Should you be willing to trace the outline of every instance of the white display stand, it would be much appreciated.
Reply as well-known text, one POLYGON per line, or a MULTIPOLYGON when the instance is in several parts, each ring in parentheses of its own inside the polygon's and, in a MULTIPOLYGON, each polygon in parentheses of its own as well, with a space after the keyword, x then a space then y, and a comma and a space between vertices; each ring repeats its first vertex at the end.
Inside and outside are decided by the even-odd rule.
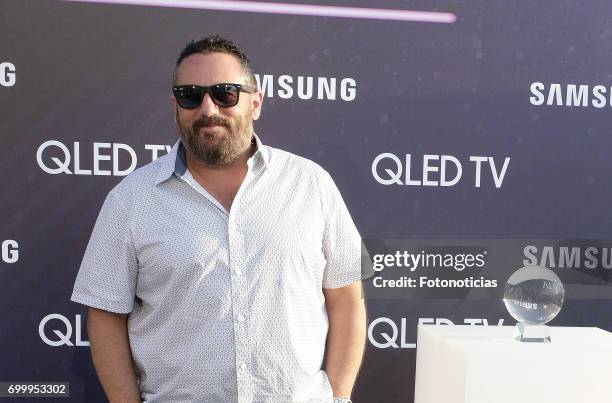
POLYGON ((596 328, 550 327, 552 343, 523 343, 513 339, 514 326, 457 326, 419 325, 417 340, 417 359, 414 403, 612 403, 612 333, 596 328))

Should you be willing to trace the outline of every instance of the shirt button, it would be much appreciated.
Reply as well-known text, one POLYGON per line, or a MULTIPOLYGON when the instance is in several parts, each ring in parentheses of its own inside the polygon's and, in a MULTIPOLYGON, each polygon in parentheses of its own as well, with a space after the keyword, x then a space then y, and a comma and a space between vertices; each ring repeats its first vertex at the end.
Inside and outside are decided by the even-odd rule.
POLYGON ((241 363, 240 365, 240 369, 243 370, 247 369, 246 368, 246 364, 245 363, 241 363))
POLYGON ((238 315, 237 320, 242 323, 243 322, 245 321, 245 317, 242 315, 238 315))

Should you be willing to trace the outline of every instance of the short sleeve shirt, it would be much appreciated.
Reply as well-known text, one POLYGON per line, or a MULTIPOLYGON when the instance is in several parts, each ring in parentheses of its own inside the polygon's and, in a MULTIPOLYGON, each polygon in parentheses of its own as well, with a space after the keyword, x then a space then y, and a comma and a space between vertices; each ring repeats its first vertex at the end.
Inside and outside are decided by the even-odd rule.
POLYGON ((322 366, 328 326, 323 289, 342 287, 361 280, 360 237, 338 190, 329 174, 314 162, 265 145, 254 134, 258 149, 248 161, 248 171, 229 212, 194 179, 186 167, 184 145, 178 140, 168 154, 134 171, 109 192, 98 216, 74 285, 72 300, 93 307, 117 313, 128 313, 129 339, 143 400, 147 402, 184 401, 215 402, 327 402, 332 400, 331 387, 322 366))

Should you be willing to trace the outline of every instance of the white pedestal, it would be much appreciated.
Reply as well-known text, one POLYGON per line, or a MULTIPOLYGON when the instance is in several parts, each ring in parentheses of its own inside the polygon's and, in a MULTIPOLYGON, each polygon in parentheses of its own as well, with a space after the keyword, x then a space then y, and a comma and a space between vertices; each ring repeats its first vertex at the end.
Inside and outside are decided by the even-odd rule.
POLYGON ((552 343, 523 343, 512 339, 514 326, 451 326, 419 325, 417 340, 417 360, 415 390, 415 403, 612 403, 612 334, 597 328, 550 327, 552 343))

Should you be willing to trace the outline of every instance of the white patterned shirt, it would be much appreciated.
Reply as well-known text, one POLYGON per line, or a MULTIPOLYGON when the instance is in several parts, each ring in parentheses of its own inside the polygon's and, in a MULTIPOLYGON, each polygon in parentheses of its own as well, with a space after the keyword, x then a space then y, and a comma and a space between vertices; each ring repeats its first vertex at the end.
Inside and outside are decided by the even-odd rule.
POLYGON ((361 279, 359 235, 338 190, 328 173, 315 163, 287 152, 263 145, 255 134, 257 150, 248 161, 248 171, 229 212, 194 179, 186 167, 184 146, 179 139, 168 154, 134 171, 110 191, 102 207, 91 236, 74 286, 72 301, 116 313, 128 313, 129 341, 137 371, 142 399, 147 402, 332 402, 332 389, 322 366, 328 326, 323 289, 342 287, 361 279))

